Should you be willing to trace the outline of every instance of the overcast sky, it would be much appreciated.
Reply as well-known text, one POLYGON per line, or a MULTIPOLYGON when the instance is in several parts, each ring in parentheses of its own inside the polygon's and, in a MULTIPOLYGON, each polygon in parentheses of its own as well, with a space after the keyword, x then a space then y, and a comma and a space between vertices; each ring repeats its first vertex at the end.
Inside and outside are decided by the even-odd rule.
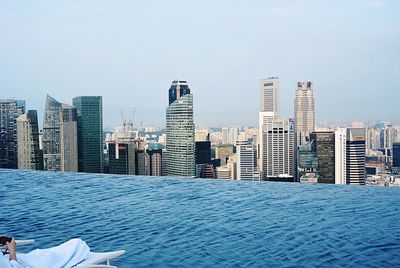
POLYGON ((326 1, 322 0, 292 1, 243 0, 121 1, 116 0, 20 1, 0 1, 0 98, 13 97, 25 99, 29 109, 37 109, 41 118, 47 93, 62 102, 71 103, 73 97, 83 95, 103 95, 104 125, 108 129, 121 124, 121 110, 128 116, 136 106, 136 122, 144 121, 144 125, 164 126, 169 86, 173 79, 187 80, 194 95, 196 126, 257 125, 259 105, 259 79, 278 75, 281 80, 281 113, 288 117, 293 117, 293 100, 297 80, 314 81, 317 121, 387 120, 399 122, 400 80, 400 1, 362 0, 326 1))

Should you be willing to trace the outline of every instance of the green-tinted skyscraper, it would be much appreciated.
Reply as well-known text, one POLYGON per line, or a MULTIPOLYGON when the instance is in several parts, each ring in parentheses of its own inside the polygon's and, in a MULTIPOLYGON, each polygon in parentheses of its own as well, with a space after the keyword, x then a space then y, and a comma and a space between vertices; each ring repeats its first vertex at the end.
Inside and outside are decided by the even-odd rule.
POLYGON ((82 96, 73 98, 73 105, 78 109, 78 168, 79 172, 96 173, 102 173, 103 142, 102 134, 103 126, 102 98, 102 96, 82 96))

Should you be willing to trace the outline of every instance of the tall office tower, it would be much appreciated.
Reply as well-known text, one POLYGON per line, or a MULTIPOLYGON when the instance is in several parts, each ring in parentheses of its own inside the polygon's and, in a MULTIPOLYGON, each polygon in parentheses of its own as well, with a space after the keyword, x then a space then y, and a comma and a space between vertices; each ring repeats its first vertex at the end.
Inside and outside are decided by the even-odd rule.
POLYGON ((57 171, 61 170, 61 146, 60 144, 61 140, 60 135, 61 105, 62 104, 47 94, 46 103, 44 115, 43 128, 43 135, 42 139, 43 147, 44 169, 51 171, 57 171))
POLYGON ((295 167, 295 136, 293 119, 276 118, 278 119, 269 119, 262 129, 262 143, 264 144, 262 154, 261 152, 262 157, 263 179, 271 180, 281 176, 296 176, 295 167))
POLYGON ((315 130, 315 112, 313 91, 313 87, 312 82, 308 81, 300 81, 297 88, 296 93, 294 104, 294 119, 296 130, 297 146, 308 143, 310 134, 315 130))
POLYGON ((335 134, 335 184, 348 184, 361 185, 365 184, 365 161, 366 157, 365 142, 365 128, 344 128, 336 130, 335 134))
POLYGON ((391 164, 392 160, 392 149, 394 140, 396 135, 395 134, 395 130, 393 126, 391 125, 387 125, 383 130, 383 148, 384 154, 386 159, 385 160, 386 163, 391 164))
POLYGON ((267 122, 269 120, 274 119, 279 117, 280 111, 280 82, 278 77, 270 77, 269 79, 260 79, 260 102, 259 123, 258 146, 259 169, 262 177, 265 172, 263 162, 265 162, 263 159, 264 156, 262 152, 266 151, 266 146, 263 141, 263 127, 267 122))
POLYGON ((311 173, 317 173, 318 171, 318 160, 316 150, 316 142, 312 140, 306 144, 300 145, 298 148, 298 177, 300 177, 300 181, 302 181, 301 177, 311 173))
POLYGON ((280 107, 279 109, 280 91, 280 82, 278 77, 271 77, 267 79, 261 79, 260 82, 260 112, 266 112, 270 113, 270 118, 274 118, 279 117, 280 107))
POLYGON ((229 130, 228 139, 228 143, 231 144, 236 144, 236 143, 238 139, 238 128, 230 128, 229 130))
POLYGON ((114 142, 109 144, 109 174, 117 174, 136 175, 136 153, 137 147, 135 143, 124 143, 114 142))
POLYGON ((11 168, 15 169, 18 168, 17 128, 17 118, 25 112, 25 101, 21 100, 0 100, 0 168, 11 168))
POLYGON ((236 151, 237 159, 237 180, 259 180, 259 174, 257 168, 257 164, 256 149, 254 145, 248 143, 248 141, 237 141, 237 147, 236 151))
POLYGON ((39 147, 39 131, 37 114, 37 110, 29 110, 28 112, 22 115, 17 118, 17 132, 18 154, 18 168, 22 169, 43 170, 43 157, 42 152, 39 147))
POLYGON ((166 110, 166 129, 167 139, 166 143, 167 157, 167 172, 168 176, 195 176, 195 129, 193 115, 193 97, 186 81, 173 81, 169 91, 169 105, 166 110))
POLYGON ((146 175, 153 176, 162 176, 162 160, 163 156, 162 151, 162 146, 158 147, 154 146, 153 144, 151 147, 149 143, 149 147, 146 152, 147 152, 147 156, 148 160, 146 161, 147 163, 147 168, 146 168, 148 171, 146 175))
POLYGON ((78 171, 78 150, 77 139, 78 141, 77 132, 77 112, 76 108, 70 105, 61 103, 47 94, 43 126, 43 147, 44 169, 54 171, 67 171, 74 172, 78 171))
POLYGON ((140 149, 136 150, 135 162, 136 168, 136 175, 146 175, 146 150, 144 149, 140 149))
POLYGON ((209 141, 196 141, 195 144, 196 149, 195 154, 195 164, 210 164, 211 162, 211 142, 209 141))
POLYGON ((387 125, 383 130, 383 148, 386 149, 391 150, 392 148, 395 136, 395 130, 393 126, 391 125, 387 125))
POLYGON ((236 144, 236 143, 238 136, 238 128, 222 128, 222 144, 236 144))
POLYGON ((369 128, 367 129, 366 130, 366 149, 369 150, 377 150, 381 148, 381 144, 380 139, 381 131, 378 129, 373 128, 369 128))
POLYGON ((347 174, 347 164, 346 166, 347 158, 347 129, 345 128, 340 128, 335 131, 335 184, 346 184, 347 182, 346 178, 347 174))
POLYGON ((78 172, 78 141, 77 118, 77 109, 73 106, 62 103, 61 106, 60 134, 60 148, 61 146, 60 155, 61 163, 60 167, 62 171, 73 172, 78 172))
POLYGON ((335 184, 335 132, 314 132, 309 135, 311 140, 315 145, 315 150, 317 158, 317 163, 318 161, 317 168, 319 177, 318 180, 319 183, 330 183, 335 184))
POLYGON ((393 173, 400 174, 400 142, 396 142, 394 143, 393 144, 393 156, 392 171, 393 173))
POLYGON ((222 129, 222 144, 228 144, 229 142, 228 143, 229 135, 229 128, 225 127, 223 128, 222 129))
POLYGON ((161 176, 168 176, 167 169, 167 157, 168 153, 165 148, 164 150, 163 148, 162 152, 161 167, 161 176))
POLYGON ((209 141, 196 141, 195 144, 196 149, 195 152, 196 175, 196 177, 205 178, 215 178, 215 174, 213 166, 211 164, 211 142, 209 141))
POLYGON ((98 173, 102 172, 103 140, 103 121, 102 96, 81 96, 73 98, 73 105, 77 108, 78 112, 78 169, 80 172, 93 173, 98 173))

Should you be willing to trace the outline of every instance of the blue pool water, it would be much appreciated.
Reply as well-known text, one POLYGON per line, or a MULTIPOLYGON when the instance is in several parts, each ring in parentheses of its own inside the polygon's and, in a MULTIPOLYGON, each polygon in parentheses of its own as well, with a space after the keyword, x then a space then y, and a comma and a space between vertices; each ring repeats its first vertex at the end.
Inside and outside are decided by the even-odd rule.
POLYGON ((36 239, 35 247, 49 247, 57 245, 73 237, 82 237, 94 251, 126 249, 127 253, 113 262, 120 267, 304 267, 400 267, 400 188, 359 187, 326 185, 308 185, 277 183, 143 177, 21 171, 15 170, 0 170, 0 233, 10 234, 21 239, 36 239))

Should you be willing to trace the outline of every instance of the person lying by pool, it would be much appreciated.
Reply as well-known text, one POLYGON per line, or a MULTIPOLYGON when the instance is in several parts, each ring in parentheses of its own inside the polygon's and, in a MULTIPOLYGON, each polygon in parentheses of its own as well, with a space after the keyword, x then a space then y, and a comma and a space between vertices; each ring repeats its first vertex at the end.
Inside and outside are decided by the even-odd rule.
MULTIPOLYGON (((85 242, 80 239, 72 239, 62 244, 55 247, 44 249, 36 249, 28 253, 16 253, 16 244, 14 238, 10 242, 6 241, 6 245, 8 252, 7 254, 0 253, 0 267, 3 268, 46 268, 71 267, 81 262, 89 257, 90 249, 85 242)), ((0 238, 5 236, 0 236, 0 238)))

